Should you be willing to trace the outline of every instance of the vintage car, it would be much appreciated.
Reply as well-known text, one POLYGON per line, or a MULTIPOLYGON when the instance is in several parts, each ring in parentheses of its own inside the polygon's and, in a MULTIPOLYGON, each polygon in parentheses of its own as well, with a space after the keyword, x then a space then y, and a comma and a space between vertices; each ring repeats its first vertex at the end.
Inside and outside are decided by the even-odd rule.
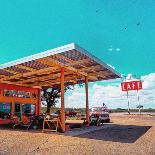
POLYGON ((67 116, 72 117, 77 115, 77 112, 72 109, 68 111, 64 114, 67 116))
POLYGON ((105 123, 109 123, 110 122, 109 111, 107 107, 105 106, 103 107, 92 107, 89 116, 90 114, 90 124, 93 125, 97 125, 105 123))

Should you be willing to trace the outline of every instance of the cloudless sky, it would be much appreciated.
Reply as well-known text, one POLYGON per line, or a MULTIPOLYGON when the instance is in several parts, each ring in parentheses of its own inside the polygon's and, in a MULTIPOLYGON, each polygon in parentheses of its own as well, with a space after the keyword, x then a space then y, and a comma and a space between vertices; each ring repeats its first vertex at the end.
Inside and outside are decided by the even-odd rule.
POLYGON ((14 1, 6 0, 0 0, 0 64, 26 56, 73 42, 78 44, 105 62, 115 67, 118 72, 125 74, 132 73, 138 75, 138 76, 147 74, 155 71, 155 16, 155 0, 18 0, 14 1), (109 51, 110 47, 114 50, 109 51), (120 49, 120 51, 116 51, 115 49, 120 49))

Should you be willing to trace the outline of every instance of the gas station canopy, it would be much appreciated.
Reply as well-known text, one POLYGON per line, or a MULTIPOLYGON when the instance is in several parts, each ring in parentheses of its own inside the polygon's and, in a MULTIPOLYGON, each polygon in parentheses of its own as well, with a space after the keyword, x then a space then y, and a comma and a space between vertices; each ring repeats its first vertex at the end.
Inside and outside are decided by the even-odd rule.
POLYGON ((85 83, 85 77, 88 77, 90 83, 91 82, 99 81, 103 80, 119 78, 122 76, 112 68, 77 45, 73 43, 67 45, 63 46, 50 50, 33 55, 7 63, 0 65, 0 83, 5 83, 31 87, 39 86, 44 87, 50 87, 60 85, 61 81, 60 79, 61 73, 61 68, 63 67, 65 72, 64 73, 65 77, 64 81, 66 85, 70 85, 78 83, 85 83))

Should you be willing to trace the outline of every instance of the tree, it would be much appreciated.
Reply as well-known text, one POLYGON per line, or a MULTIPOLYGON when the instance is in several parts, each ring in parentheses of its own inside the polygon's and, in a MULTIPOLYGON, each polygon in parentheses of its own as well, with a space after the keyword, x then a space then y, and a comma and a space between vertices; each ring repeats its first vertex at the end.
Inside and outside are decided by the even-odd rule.
MULTIPOLYGON (((59 100, 59 99, 61 96, 61 88, 59 87, 54 87, 50 88, 44 88, 42 91, 42 98, 41 96, 42 101, 46 101, 45 102, 44 106, 45 105, 47 106, 46 113, 50 113, 51 107, 54 107, 59 100)), ((70 89, 70 90, 73 89, 73 86, 65 86, 65 92, 70 89)))

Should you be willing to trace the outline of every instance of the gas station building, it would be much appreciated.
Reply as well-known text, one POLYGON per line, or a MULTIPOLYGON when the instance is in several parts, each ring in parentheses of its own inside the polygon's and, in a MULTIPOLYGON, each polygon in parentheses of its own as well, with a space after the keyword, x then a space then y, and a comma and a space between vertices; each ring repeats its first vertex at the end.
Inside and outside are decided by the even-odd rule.
MULTIPOLYGON (((20 59, 7 63, 0 65, 0 115, 5 110, 10 114, 10 118, 19 113, 23 110, 30 109, 35 115, 39 115, 41 111, 41 88, 61 87, 61 118, 62 128, 65 132, 65 113, 64 90, 65 85, 72 85, 85 83, 86 101, 85 103, 86 107, 86 121, 89 122, 89 111, 88 86, 88 82, 92 82, 111 79, 119 78, 122 76, 112 68, 88 52, 76 44, 73 43, 33 55, 20 59), (22 109, 20 105, 24 105, 22 109)), ((5 120, 0 118, 0 124, 7 123, 6 118, 5 120)))

